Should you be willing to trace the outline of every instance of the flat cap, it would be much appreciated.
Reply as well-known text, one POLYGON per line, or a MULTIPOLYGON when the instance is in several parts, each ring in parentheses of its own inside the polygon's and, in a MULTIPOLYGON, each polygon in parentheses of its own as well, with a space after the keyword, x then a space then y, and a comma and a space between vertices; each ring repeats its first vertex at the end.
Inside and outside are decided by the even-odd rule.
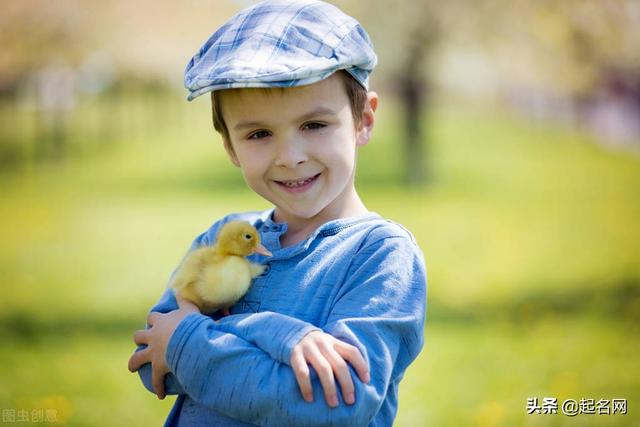
POLYGON ((192 58, 186 67, 184 85, 189 90, 188 101, 202 94, 221 89, 255 87, 290 87, 310 84, 324 79, 338 70, 346 70, 364 87, 368 88, 369 75, 378 61, 369 37, 359 22, 332 5, 318 0, 267 0, 240 11, 215 32, 192 58))

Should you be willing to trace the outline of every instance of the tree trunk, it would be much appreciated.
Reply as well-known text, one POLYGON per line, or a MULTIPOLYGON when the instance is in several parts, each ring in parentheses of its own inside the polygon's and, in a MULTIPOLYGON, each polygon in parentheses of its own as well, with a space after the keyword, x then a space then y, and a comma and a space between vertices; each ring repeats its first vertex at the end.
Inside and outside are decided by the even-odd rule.
POLYGON ((411 48, 411 53, 404 68, 399 75, 401 97, 405 118, 405 182, 410 186, 420 186, 425 184, 429 176, 425 154, 425 148, 426 144, 423 119, 427 104, 427 85, 422 71, 423 61, 428 45, 419 41, 425 39, 420 36, 411 48))

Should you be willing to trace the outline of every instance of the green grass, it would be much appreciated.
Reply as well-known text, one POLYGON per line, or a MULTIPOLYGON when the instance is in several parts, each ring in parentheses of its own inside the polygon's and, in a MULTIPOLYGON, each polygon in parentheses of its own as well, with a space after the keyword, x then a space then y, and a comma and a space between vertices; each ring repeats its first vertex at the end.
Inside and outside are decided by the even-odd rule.
POLYGON ((637 327, 617 320, 605 320, 579 316, 571 317, 552 316, 540 318, 523 324, 504 322, 480 323, 437 323, 427 326, 426 333, 427 343, 425 351, 407 373, 401 392, 401 406, 398 425, 409 426, 413 425, 542 426, 578 425, 585 426, 616 426, 637 425, 637 417, 631 409, 628 415, 603 416, 582 415, 572 418, 562 414, 550 415, 527 415, 525 409, 527 398, 553 396, 561 402, 566 399, 627 397, 630 409, 635 407, 640 399, 637 384, 638 369, 633 357, 638 352, 637 327))
POLYGON ((161 425, 171 406, 170 399, 161 401, 141 387, 137 376, 128 372, 126 363, 132 347, 128 345, 131 334, 90 332, 79 332, 42 334, 29 340, 10 338, 11 350, 2 352, 0 359, 2 364, 0 400, 2 408, 26 409, 30 412, 35 409, 54 409, 58 425, 109 426, 121 425, 126 426, 161 425))
MULTIPOLYGON (((429 118, 431 183, 423 189, 406 189, 401 182, 401 135, 395 110, 383 104, 373 142, 361 150, 358 168, 358 188, 368 207, 409 227, 425 252, 429 274, 429 303, 425 350, 407 372, 401 388, 398 425, 483 426, 639 425, 635 409, 639 401, 637 363, 640 301, 640 157, 633 153, 605 151, 584 135, 551 128, 537 128, 495 112, 450 107, 437 110, 429 118), (525 415, 526 397, 629 399, 629 415, 603 416, 525 415)), ((171 404, 157 401, 125 367, 132 348, 131 335, 164 288, 165 281, 193 238, 219 217, 231 211, 260 209, 269 206, 245 188, 238 171, 226 160, 218 139, 211 133, 206 101, 186 105, 179 97, 168 95, 155 99, 124 101, 85 106, 71 121, 68 158, 57 162, 30 161, 34 131, 6 133, 1 141, 9 139, 15 163, 0 172, 0 334, 4 340, 0 360, 0 408, 57 408, 61 424, 79 426, 124 425, 159 425, 171 404), (86 124, 103 120, 100 129, 115 124, 107 140, 100 142, 98 131, 86 124)), ((30 123, 35 119, 25 112, 9 119, 7 109, 0 109, 3 122, 30 123)))

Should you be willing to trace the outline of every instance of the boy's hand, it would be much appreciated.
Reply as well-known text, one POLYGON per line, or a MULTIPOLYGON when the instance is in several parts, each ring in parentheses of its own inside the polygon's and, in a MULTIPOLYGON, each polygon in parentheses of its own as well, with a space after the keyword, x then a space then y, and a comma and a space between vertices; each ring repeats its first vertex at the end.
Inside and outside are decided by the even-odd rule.
POLYGON ((293 348, 290 363, 292 367, 304 399, 308 402, 313 401, 313 395, 309 373, 308 363, 316 370, 324 391, 326 403, 333 408, 338 405, 336 386, 334 376, 340 381, 343 397, 346 403, 350 405, 355 402, 354 387, 346 361, 354 367, 361 381, 369 383, 369 372, 366 362, 356 347, 341 341, 329 334, 319 331, 313 331, 308 334, 293 348))
POLYGON ((165 358, 166 349, 169 339, 181 321, 188 315, 195 312, 199 312, 198 308, 192 303, 188 301, 178 299, 179 309, 163 314, 155 312, 150 313, 147 318, 147 322, 151 327, 145 330, 139 330, 134 333, 134 342, 138 345, 147 344, 146 348, 133 354, 129 360, 128 367, 131 372, 135 372, 143 365, 149 362, 152 364, 152 387, 159 399, 163 399, 166 395, 164 389, 164 377, 169 371, 165 358))

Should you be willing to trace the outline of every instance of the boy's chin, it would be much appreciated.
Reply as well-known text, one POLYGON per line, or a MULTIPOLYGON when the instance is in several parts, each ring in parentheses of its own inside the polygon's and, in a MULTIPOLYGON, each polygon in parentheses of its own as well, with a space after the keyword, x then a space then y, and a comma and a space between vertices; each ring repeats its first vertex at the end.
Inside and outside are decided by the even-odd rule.
POLYGON ((306 208, 295 207, 297 208, 281 207, 276 205, 276 210, 282 215, 284 215, 288 218, 296 218, 302 220, 310 220, 317 216, 322 211, 322 207, 312 207, 305 209, 306 208))

